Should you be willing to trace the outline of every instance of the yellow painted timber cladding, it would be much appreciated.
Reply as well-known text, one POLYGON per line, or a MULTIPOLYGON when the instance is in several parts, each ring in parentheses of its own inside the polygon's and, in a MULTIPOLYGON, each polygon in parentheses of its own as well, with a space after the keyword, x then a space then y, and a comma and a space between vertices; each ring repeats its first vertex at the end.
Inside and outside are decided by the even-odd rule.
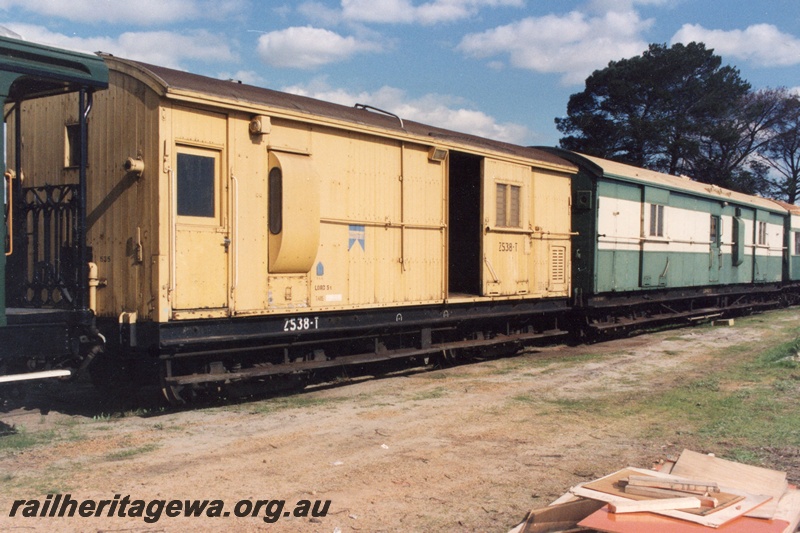
MULTIPOLYGON (((97 291, 98 315, 108 318, 134 312, 140 322, 293 313, 310 322, 319 311, 439 304, 446 301, 567 297, 570 289, 570 166, 535 151, 455 134, 418 124, 394 124, 390 118, 304 99, 270 93, 109 57, 110 89, 97 94, 89 121, 89 240, 103 285, 97 291), (123 168, 129 157, 142 162, 145 171, 134 176, 123 168), (244 91, 242 100, 223 96, 230 91, 244 91)), ((64 166, 65 129, 75 121, 73 96, 56 96, 24 104, 23 135, 39 156, 22 161, 28 185, 77 182, 74 168, 64 166)))
POLYGON ((561 173, 533 170, 530 166, 485 158, 483 168, 483 216, 485 235, 483 243, 483 294, 489 296, 533 295, 538 297, 569 295, 570 219, 570 182, 568 176, 561 173))
POLYGON ((534 231, 531 238, 535 267, 534 285, 532 291, 547 296, 568 296, 570 291, 571 253, 571 182, 564 174, 539 170, 533 170, 531 198, 533 209, 532 224, 534 231))
POLYGON ((226 147, 227 116, 219 114, 177 108, 172 110, 172 131, 174 147, 170 164, 171 190, 174 226, 172 247, 174 265, 173 308, 182 310, 205 309, 226 309, 228 305, 228 275, 230 240, 227 211, 228 201, 227 194, 226 147))
POLYGON ((316 265, 312 273, 313 305, 325 308, 345 306, 382 305, 435 302, 444 300, 444 208, 445 164, 428 160, 428 146, 410 145, 396 140, 332 129, 315 131, 313 160, 324 170, 321 189, 321 241, 316 265))

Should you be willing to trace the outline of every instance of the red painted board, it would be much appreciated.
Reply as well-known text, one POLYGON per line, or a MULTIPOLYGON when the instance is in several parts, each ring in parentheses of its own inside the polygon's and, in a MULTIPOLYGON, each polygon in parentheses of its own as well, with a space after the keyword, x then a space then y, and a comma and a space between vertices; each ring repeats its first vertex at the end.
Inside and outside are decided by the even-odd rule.
POLYGON ((608 507, 604 507, 580 521, 578 525, 604 532, 619 533, 670 533, 781 533, 789 526, 789 522, 781 520, 772 520, 744 517, 737 518, 717 528, 713 528, 686 521, 645 512, 625 514, 620 515, 609 512, 608 507))

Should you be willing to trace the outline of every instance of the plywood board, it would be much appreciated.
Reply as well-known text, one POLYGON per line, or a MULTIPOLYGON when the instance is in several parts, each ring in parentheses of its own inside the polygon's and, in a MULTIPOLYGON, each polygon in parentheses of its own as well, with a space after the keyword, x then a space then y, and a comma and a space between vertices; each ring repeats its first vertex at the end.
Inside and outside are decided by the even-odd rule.
POLYGON ((687 497, 671 498, 662 498, 642 500, 619 501, 609 503, 609 509, 616 514, 669 510, 685 510, 698 508, 702 507, 699 499, 692 496, 687 497))
POLYGON ((774 518, 776 520, 787 520, 790 525, 785 529, 786 533, 794 533, 800 524, 800 491, 793 489, 789 489, 780 499, 774 518))
MULTIPOLYGON (((652 496, 640 495, 627 492, 621 486, 620 482, 626 479, 632 475, 648 476, 655 480, 675 481, 679 482, 684 481, 684 478, 652 472, 644 474, 640 474, 638 470, 631 468, 618 471, 595 481, 584 484, 585 489, 595 490, 631 500, 643 500, 652 499, 652 496)), ((713 497, 718 501, 715 507, 707 507, 699 509, 687 509, 686 512, 699 515, 706 515, 720 510, 737 503, 744 499, 743 495, 727 492, 716 492, 713 497)))
MULTIPOLYGON (((737 518, 770 500, 770 496, 750 494, 740 490, 721 485, 721 491, 743 497, 743 499, 723 509, 716 509, 711 513, 704 515, 698 515, 682 511, 655 511, 659 515, 666 516, 701 524, 705 526, 717 528, 726 523, 737 518)), ((609 502, 620 501, 630 501, 632 498, 590 489, 585 486, 579 485, 569 491, 577 496, 609 502)), ((596 481, 602 481, 607 478, 616 476, 620 477, 628 475, 632 472, 636 474, 649 475, 665 478, 675 478, 673 476, 636 468, 629 468, 596 481)))
POLYGON ((747 513, 750 517, 771 518, 774 514, 779 500, 788 488, 786 473, 734 462, 688 450, 684 450, 671 471, 671 475, 686 477, 716 480, 721 486, 731 487, 754 494, 770 495, 773 499, 752 513, 747 513))

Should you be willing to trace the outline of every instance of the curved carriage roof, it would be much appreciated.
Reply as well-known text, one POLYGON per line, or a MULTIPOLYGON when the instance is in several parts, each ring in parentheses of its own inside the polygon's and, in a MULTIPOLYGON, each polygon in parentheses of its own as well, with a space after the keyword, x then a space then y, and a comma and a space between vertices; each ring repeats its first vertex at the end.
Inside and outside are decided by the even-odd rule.
POLYGON ((123 70, 139 78, 147 78, 151 87, 165 96, 173 94, 192 93, 209 98, 220 104, 276 108, 302 114, 371 127, 428 139, 428 144, 447 144, 467 146, 536 160, 572 173, 576 170, 572 164, 554 154, 541 150, 488 139, 444 129, 357 107, 350 107, 301 96, 249 85, 234 81, 221 80, 177 70, 109 56, 104 56, 112 69, 123 70))
POLYGON ((646 184, 672 191, 679 191, 687 194, 724 201, 741 205, 746 205, 784 214, 786 210, 771 199, 750 195, 713 185, 696 181, 688 177, 682 176, 676 176, 583 154, 559 149, 548 149, 584 169, 596 175, 626 181, 646 184))
POLYGON ((83 88, 102 89, 108 86, 108 68, 101 57, 55 48, 8 37, 0 37, 0 96, 12 100, 22 100, 68 92, 73 92, 83 88))
POLYGON ((800 206, 788 203, 784 201, 778 200, 772 200, 776 203, 788 211, 793 215, 800 216, 800 206))

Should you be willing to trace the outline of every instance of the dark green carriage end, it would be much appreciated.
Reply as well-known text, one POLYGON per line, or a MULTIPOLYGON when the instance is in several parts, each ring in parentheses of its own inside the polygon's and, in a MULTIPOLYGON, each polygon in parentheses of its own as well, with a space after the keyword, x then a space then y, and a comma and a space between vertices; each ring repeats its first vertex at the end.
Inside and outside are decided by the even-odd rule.
MULTIPOLYGON (((108 68, 99 56, 70 51, 7 37, 0 37, 0 97, 3 105, 46 96, 79 91, 90 92, 108 87, 108 68)), ((5 199, 9 186, 4 178, 4 215, 0 224, 0 232, 3 236, 4 246, 3 252, 0 256, 0 286, 0 327, 6 326, 6 254, 11 246, 12 236, 8 235, 6 223, 11 208, 5 199)), ((0 138, 0 152, 5 153, 4 139, 0 138)), ((1 173, 6 174, 5 165, 1 173)))

